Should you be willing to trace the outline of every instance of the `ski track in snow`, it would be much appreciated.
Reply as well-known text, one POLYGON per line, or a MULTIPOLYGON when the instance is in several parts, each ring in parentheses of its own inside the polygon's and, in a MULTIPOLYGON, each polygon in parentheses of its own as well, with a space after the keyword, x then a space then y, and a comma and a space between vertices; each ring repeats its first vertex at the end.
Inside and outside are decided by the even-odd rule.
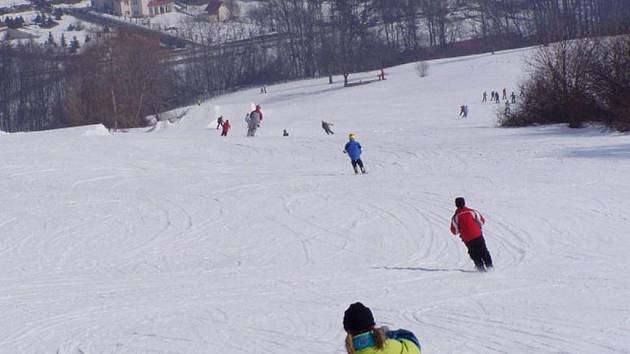
MULTIPOLYGON (((630 143, 630 137, 591 129, 573 131, 559 126, 512 129, 496 128, 495 110, 504 106, 479 103, 483 90, 516 90, 529 49, 433 61, 428 78, 417 78, 412 64, 386 70, 388 80, 345 89, 318 79, 270 86, 265 96, 252 89, 217 98, 191 107, 183 119, 151 129, 84 137, 93 126, 27 134, 5 134, 0 139, 3 166, 0 177, 0 353, 296 353, 343 353, 342 311, 354 300, 370 306, 380 324, 414 330, 427 353, 630 353, 630 290, 627 228, 629 191, 627 155, 614 152, 630 143), (485 236, 497 268, 485 274, 476 273, 463 244, 448 231, 455 196, 462 195, 487 218, 485 236), (355 132, 364 149, 363 159, 370 174, 354 176, 347 157, 341 153, 348 132, 355 132), (266 115, 256 138, 246 139, 243 117, 258 102, 266 115), (220 114, 234 126, 227 138, 219 138, 214 119, 220 114), (335 135, 325 136, 320 128, 321 120, 332 121, 335 135), (470 117, 462 120, 456 117, 461 103, 470 105, 470 117)), ((373 73, 351 75, 352 80, 373 79, 373 73)))

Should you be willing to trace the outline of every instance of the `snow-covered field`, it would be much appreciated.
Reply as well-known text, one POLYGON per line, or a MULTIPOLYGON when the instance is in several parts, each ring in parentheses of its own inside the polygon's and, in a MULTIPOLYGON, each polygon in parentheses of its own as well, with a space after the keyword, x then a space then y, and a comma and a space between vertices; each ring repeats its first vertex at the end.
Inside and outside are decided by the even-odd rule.
POLYGON ((0 8, 10 8, 16 6, 22 5, 26 5, 30 4, 30 1, 24 0, 0 0, 0 8))
POLYGON ((62 33, 68 44, 75 36, 82 46, 84 45, 86 36, 89 36, 93 39, 97 35, 94 33, 100 30, 100 26, 90 23, 82 21, 70 15, 63 15, 61 20, 54 20, 59 24, 51 28, 43 28, 33 22, 40 11, 25 11, 24 12, 9 14, 0 17, 0 21, 8 17, 14 17, 22 16, 26 22, 27 25, 18 30, 28 33, 35 36, 35 41, 40 44, 45 44, 49 37, 49 32, 53 37, 57 45, 60 45, 62 33), (76 30, 68 31, 69 25, 77 26, 81 26, 81 30, 76 30))
MULTIPOLYGON (((557 126, 510 129, 496 128, 495 104, 480 104, 482 91, 516 88, 526 50, 431 62, 430 77, 418 79, 411 64, 387 70, 387 80, 345 89, 324 79, 269 86, 266 96, 251 89, 195 105, 180 123, 163 125, 152 133, 136 132, 110 134, 96 126, 0 137, 0 353, 343 353, 342 311, 352 302, 361 301, 373 309, 378 323, 415 331, 427 353, 630 353, 630 239, 628 232, 630 197, 630 136, 590 129, 572 130, 557 126), (486 238, 497 268, 491 273, 476 273, 462 243, 447 231, 455 197, 461 195, 486 216, 486 238), (370 174, 355 176, 346 156, 341 153, 348 132, 357 133, 370 174), (246 138, 243 117, 254 102, 262 104, 265 117, 257 138, 246 138), (208 126, 221 113, 235 127, 225 139, 208 126), (335 136, 326 136, 320 128, 321 119, 334 123, 335 136), (469 119, 457 119, 460 104, 470 105, 469 119)), ((376 78, 376 73, 353 76, 364 81, 376 78)))

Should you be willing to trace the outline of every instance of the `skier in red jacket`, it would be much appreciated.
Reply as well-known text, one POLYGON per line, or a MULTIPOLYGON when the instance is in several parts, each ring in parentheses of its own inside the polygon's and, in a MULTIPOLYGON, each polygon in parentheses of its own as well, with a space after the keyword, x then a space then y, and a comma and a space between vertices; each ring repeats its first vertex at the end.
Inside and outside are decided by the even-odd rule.
POLYGON ((468 249, 468 253, 475 264, 478 271, 485 271, 493 267, 491 256, 486 246, 482 231, 482 226, 486 221, 478 211, 466 207, 464 197, 457 197, 455 203, 457 208, 451 222, 451 232, 455 235, 459 234, 462 240, 468 249))
POLYGON ((228 119, 222 125, 222 131, 221 136, 227 136, 228 132, 231 127, 231 126, 228 119))

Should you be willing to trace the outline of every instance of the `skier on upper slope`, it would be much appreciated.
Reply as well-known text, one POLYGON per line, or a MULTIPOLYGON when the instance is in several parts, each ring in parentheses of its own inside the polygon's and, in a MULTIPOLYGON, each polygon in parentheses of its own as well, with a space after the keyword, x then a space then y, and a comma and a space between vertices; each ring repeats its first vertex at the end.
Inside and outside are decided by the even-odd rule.
POLYGON ((343 321, 344 328, 347 333, 346 340, 346 349, 348 354, 420 354, 421 350, 419 340, 412 332, 402 329, 391 331, 386 327, 376 328, 374 318, 370 309, 365 307, 362 303, 358 302, 353 304, 345 311, 343 321))
POLYGON ((367 173, 366 172, 363 163, 361 159, 362 148, 360 144, 355 140, 355 134, 351 133, 349 135, 349 140, 346 144, 343 153, 347 153, 351 160, 351 163, 354 170, 355 174, 359 174, 358 173, 357 165, 363 174, 367 173))
POLYGON ((451 232, 455 235, 459 234, 461 238, 468 250, 469 255, 475 264, 478 271, 485 271, 493 267, 492 259, 486 246, 482 231, 482 226, 486 221, 478 211, 466 207, 464 197, 459 197, 455 199, 455 204, 457 208, 451 222, 451 232))

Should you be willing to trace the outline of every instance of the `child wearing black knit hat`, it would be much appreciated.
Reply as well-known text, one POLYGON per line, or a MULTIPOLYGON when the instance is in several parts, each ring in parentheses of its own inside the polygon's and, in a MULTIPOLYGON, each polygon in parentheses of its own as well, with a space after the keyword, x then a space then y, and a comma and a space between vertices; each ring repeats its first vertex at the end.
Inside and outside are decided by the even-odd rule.
POLYGON ((417 338, 412 332, 402 329, 391 331, 384 327, 376 328, 374 318, 370 309, 359 302, 350 305, 344 313, 343 324, 344 328, 347 333, 346 340, 346 347, 348 354, 420 354, 420 344, 417 338))

